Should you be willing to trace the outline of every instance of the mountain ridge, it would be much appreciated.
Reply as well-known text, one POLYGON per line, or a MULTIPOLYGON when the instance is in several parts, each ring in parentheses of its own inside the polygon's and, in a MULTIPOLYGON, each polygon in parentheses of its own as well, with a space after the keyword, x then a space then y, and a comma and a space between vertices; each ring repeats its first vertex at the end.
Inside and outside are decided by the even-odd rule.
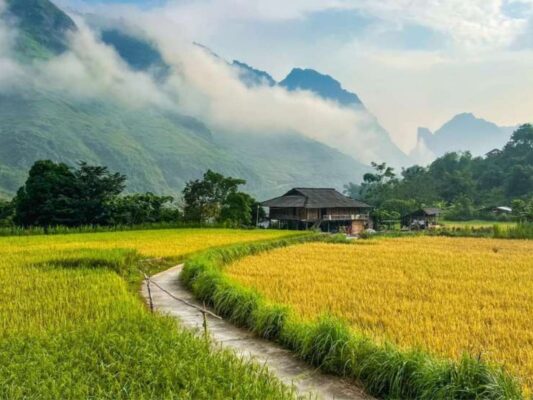
POLYGON ((350 92, 343 88, 339 81, 329 75, 323 74, 311 68, 293 68, 290 73, 278 84, 290 91, 303 90, 307 90, 312 92, 324 99, 334 101, 344 106, 352 106, 364 108, 363 103, 355 93, 350 92))
MULTIPOLYGON (((359 179, 366 170, 366 166, 330 147, 297 134, 281 135, 272 142, 265 136, 252 143, 250 138, 243 137, 246 133, 213 131, 201 121, 178 112, 149 107, 130 109, 109 98, 80 100, 52 90, 26 86, 24 90, 6 89, 0 91, 0 195, 11 196, 21 186, 32 163, 38 159, 51 159, 72 165, 81 160, 96 164, 102 164, 128 175, 128 192, 148 191, 178 195, 187 180, 199 178, 209 168, 227 175, 242 177, 248 181, 246 189, 260 198, 277 195, 279 190, 298 185, 319 185, 326 182, 340 189, 349 180, 359 179), (285 159, 269 163, 264 150, 285 155, 285 159), (299 149, 297 161, 285 149, 299 149)), ((137 42, 116 33, 102 37, 133 69, 150 70, 159 57, 154 53, 145 60, 135 47, 137 42)), ((34 22, 32 34, 39 36, 55 26, 46 16, 50 10, 57 11, 48 0, 23 0, 27 5, 37 2, 48 7, 28 9, 14 8, 15 12, 22 12, 14 22, 19 22, 18 28, 25 36, 25 17, 34 22), (34 16, 35 12, 44 12, 45 16, 34 16)), ((37 43, 36 52, 25 53, 24 59, 38 59, 67 51, 46 39, 37 43)), ((62 36, 68 46, 67 33, 61 23, 52 34, 62 36)))
POLYGON ((417 148, 411 153, 414 157, 414 152, 422 147, 430 151, 435 158, 443 155, 448 152, 469 151, 475 156, 483 156, 488 152, 496 148, 501 148, 509 139, 513 131, 517 127, 509 127, 499 126, 492 122, 476 116, 470 112, 464 112, 454 115, 451 119, 447 121, 436 131, 432 132, 427 128, 419 127, 417 134, 417 148))

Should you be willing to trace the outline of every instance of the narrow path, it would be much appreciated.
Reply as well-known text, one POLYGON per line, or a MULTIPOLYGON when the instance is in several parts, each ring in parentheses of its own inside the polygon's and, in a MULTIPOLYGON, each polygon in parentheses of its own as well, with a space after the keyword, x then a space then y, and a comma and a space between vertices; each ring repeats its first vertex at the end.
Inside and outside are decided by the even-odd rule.
MULTIPOLYGON (((345 399, 366 400, 371 399, 352 383, 335 376, 326 375, 304 363, 289 351, 272 342, 258 338, 248 331, 236 327, 229 322, 208 316, 208 328, 212 339, 223 347, 232 349, 240 356, 253 359, 260 364, 268 366, 269 370, 285 383, 289 385, 294 385, 299 395, 322 399, 345 399)), ((195 309, 172 298, 154 285, 151 285, 151 289, 154 308, 160 312, 170 315, 179 320, 184 327, 202 332, 202 325, 203 321, 201 313, 195 309)), ((202 306, 181 283, 178 278, 183 266, 180 265, 151 277, 153 281, 175 296, 197 305, 202 306)), ((147 288, 143 283, 142 294, 148 302, 147 288)))

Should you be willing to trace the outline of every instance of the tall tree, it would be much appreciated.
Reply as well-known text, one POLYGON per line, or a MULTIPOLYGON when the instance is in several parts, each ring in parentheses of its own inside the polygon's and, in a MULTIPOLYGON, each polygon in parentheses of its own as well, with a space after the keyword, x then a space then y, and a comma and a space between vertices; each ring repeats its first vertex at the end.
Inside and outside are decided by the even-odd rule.
POLYGON ((93 166, 89 165, 85 162, 81 162, 78 169, 74 172, 74 176, 76 185, 76 192, 74 198, 76 208, 78 211, 77 220, 77 225, 108 224, 110 216, 109 204, 112 199, 123 191, 125 187, 126 176, 119 173, 111 173, 106 166, 93 166))
POLYGON ((252 225, 252 207, 256 201, 249 195, 242 192, 235 192, 228 195, 221 209, 220 220, 223 222, 228 222, 240 225, 252 225))
POLYGON ((0 200, 0 227, 7 226, 11 225, 14 215, 14 205, 13 201, 9 201, 1 199, 0 200))
POLYGON ((222 207, 226 202, 229 195, 237 192, 239 186, 245 184, 245 180, 230 177, 226 177, 221 174, 208 170, 204 175, 202 180, 197 180, 189 181, 183 191, 184 209, 184 215, 187 220, 201 222, 205 222, 218 220, 222 207))
POLYGON ((76 176, 66 164, 53 162, 49 160, 43 160, 35 163, 30 170, 28 178, 24 186, 19 189, 15 198, 15 223, 24 226, 44 226, 65 225, 69 226, 76 225, 77 220, 75 200, 77 193, 76 176))

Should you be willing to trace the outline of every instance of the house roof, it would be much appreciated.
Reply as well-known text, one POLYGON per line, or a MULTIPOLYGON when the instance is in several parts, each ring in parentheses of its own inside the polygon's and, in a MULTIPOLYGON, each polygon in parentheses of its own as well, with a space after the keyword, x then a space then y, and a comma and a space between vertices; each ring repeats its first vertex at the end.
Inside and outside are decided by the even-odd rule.
POLYGON ((336 190, 331 188, 294 188, 282 196, 262 202, 262 206, 269 207, 278 207, 282 208, 289 207, 320 208, 372 208, 368 204, 355 200, 343 195, 336 190))

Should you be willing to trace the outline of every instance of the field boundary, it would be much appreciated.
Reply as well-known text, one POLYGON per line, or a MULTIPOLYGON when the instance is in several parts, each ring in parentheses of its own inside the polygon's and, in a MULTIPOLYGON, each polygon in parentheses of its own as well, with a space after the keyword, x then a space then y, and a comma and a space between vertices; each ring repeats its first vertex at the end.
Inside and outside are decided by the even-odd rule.
POLYGON ((391 344, 376 344, 368 337, 354 333, 345 322, 335 317, 326 315, 313 322, 302 322, 288 306, 268 302, 265 298, 255 291, 234 282, 222 273, 225 266, 241 258, 278 248, 314 241, 339 240, 317 235, 302 237, 272 240, 256 243, 235 245, 203 252, 187 260, 180 278, 184 285, 189 288, 198 299, 214 309, 217 314, 263 338, 275 341, 284 347, 295 352, 300 358, 326 372, 352 379, 361 384, 369 394, 382 398, 451 399, 522 399, 523 395, 518 381, 499 366, 489 364, 477 357, 464 354, 459 361, 439 359, 419 350, 404 351, 391 344))
MULTIPOLYGON (((256 337, 247 330, 236 326, 230 322, 203 312, 204 306, 177 278, 181 273, 184 264, 180 264, 150 277, 153 285, 152 292, 153 303, 155 311, 178 319, 181 327, 192 330, 197 336, 205 338, 208 345, 215 349, 229 349, 239 357, 268 369, 271 374, 275 376, 289 388, 294 390, 297 398, 322 399, 335 399, 372 400, 361 389, 348 380, 338 377, 324 374, 296 357, 293 353, 270 341, 256 337)), ((142 294, 148 303, 149 295, 146 280, 142 286, 142 294)))

